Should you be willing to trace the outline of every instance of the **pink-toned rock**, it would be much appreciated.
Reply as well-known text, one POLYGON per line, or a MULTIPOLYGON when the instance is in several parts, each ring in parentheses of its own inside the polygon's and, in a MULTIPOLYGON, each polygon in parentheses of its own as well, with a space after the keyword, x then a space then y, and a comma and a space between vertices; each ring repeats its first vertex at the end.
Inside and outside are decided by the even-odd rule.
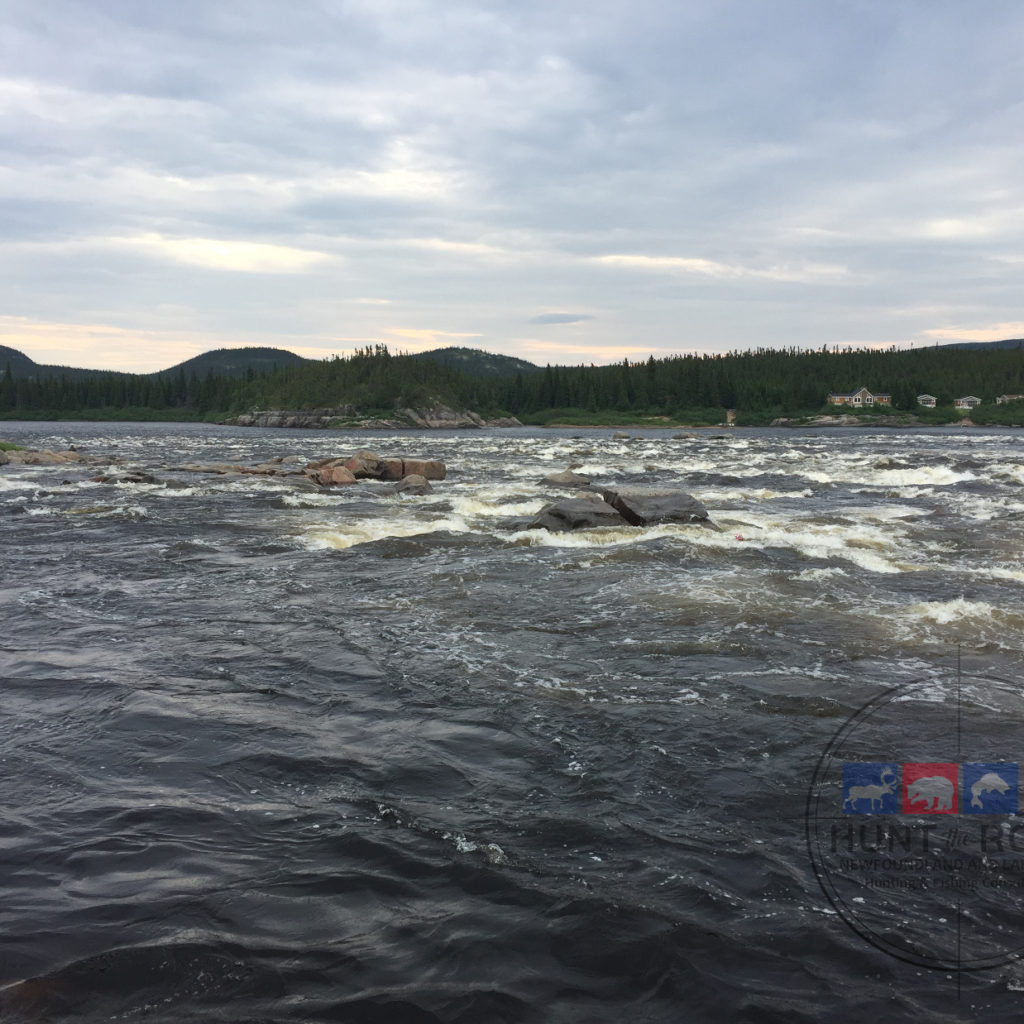
POLYGON ((356 483, 356 477, 344 464, 342 460, 335 460, 307 473, 322 486, 330 486, 347 485, 356 483))
MULTIPOLYGON (((313 479, 318 479, 326 467, 342 467, 350 473, 355 480, 374 479, 395 482, 415 474, 427 480, 444 480, 446 476, 446 465, 440 460, 406 459, 394 457, 381 458, 373 452, 360 451, 348 458, 330 458, 311 461, 305 467, 305 474, 313 479)), ((352 482, 340 479, 336 482, 352 482)))
POLYGON ((444 480, 446 476, 446 467, 444 462, 437 460, 404 459, 402 476, 407 477, 413 475, 417 475, 429 480, 444 480))
POLYGON ((380 472, 379 479, 390 481, 396 481, 405 477, 403 459, 393 458, 380 459, 380 472))
POLYGON ((378 478, 381 460, 376 454, 366 451, 360 451, 345 462, 345 466, 352 472, 357 479, 378 478))

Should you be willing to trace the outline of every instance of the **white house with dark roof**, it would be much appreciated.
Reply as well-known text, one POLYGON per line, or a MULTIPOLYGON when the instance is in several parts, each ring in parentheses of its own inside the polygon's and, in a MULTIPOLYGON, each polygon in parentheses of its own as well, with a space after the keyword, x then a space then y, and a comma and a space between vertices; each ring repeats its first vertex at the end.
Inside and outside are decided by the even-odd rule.
POLYGON ((962 409, 972 409, 982 404, 982 400, 975 396, 965 396, 954 400, 954 407, 962 409))
POLYGON ((916 402, 922 406, 932 408, 936 407, 937 399, 935 396, 927 394, 922 394, 917 396, 916 402))

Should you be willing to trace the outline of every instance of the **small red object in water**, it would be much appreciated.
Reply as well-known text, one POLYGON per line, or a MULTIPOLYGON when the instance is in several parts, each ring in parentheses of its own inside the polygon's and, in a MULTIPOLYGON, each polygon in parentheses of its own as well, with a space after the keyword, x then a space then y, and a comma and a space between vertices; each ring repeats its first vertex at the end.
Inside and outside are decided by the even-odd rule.
POLYGON ((738 533, 734 536, 737 541, 743 541, 744 539, 742 535, 738 533))

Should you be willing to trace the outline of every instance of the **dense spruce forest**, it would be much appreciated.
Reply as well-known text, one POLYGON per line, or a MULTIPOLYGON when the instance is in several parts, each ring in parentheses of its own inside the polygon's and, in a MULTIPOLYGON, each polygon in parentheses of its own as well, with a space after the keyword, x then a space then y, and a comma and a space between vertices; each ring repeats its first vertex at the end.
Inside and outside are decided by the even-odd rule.
MULTIPOLYGON (((520 361, 481 352, 488 370, 474 373, 472 360, 391 354, 385 346, 368 347, 349 357, 317 361, 294 358, 275 368, 267 368, 264 348, 262 365, 243 367, 237 359, 230 374, 210 367, 202 375, 187 364, 154 375, 69 371, 48 367, 0 365, 0 418, 218 420, 255 409, 325 409, 350 406, 367 415, 382 415, 401 407, 423 407, 439 403, 488 415, 513 414, 526 423, 622 424, 643 422, 717 424, 733 409, 737 425, 763 425, 779 417, 797 418, 839 411, 825 403, 829 391, 849 391, 860 386, 891 393, 893 410, 913 413, 926 423, 955 422, 962 417, 951 405, 955 397, 974 394, 984 402, 969 414, 975 423, 1024 423, 1024 402, 995 405, 997 395, 1024 393, 1024 342, 982 348, 949 346, 922 349, 854 350, 755 350, 717 355, 683 355, 608 365, 533 367, 520 361), (929 411, 916 405, 921 392, 937 396, 938 408, 929 411)), ((893 412, 876 408, 859 414, 867 416, 893 412)))

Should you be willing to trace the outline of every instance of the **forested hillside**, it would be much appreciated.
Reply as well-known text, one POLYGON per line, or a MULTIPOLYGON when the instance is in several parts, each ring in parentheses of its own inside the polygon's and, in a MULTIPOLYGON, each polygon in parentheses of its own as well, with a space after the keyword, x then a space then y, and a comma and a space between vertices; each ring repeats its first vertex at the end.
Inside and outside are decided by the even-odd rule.
POLYGON ((765 423, 776 417, 809 415, 827 411, 826 394, 861 387, 892 393, 894 410, 912 411, 930 423, 954 419, 953 398, 973 393, 985 403, 970 414, 975 422, 1019 421, 1021 404, 995 407, 994 398, 1005 393, 1024 393, 1024 351, 1019 345, 981 350, 952 347, 900 350, 757 350, 714 356, 689 355, 601 366, 552 366, 520 370, 512 376, 471 376, 450 361, 390 353, 384 345, 365 349, 349 357, 315 361, 299 359, 280 369, 247 370, 240 377, 208 368, 203 375, 180 366, 175 372, 141 375, 100 372, 20 375, 14 359, 0 366, 0 417, 67 418, 81 414, 100 418, 215 419, 256 409, 301 409, 352 406, 369 413, 441 403, 487 415, 512 414, 527 422, 629 422, 657 416, 672 422, 719 423, 729 408, 736 411, 736 423, 765 423), (916 395, 927 392, 938 397, 940 409, 925 412, 917 407, 916 395))

